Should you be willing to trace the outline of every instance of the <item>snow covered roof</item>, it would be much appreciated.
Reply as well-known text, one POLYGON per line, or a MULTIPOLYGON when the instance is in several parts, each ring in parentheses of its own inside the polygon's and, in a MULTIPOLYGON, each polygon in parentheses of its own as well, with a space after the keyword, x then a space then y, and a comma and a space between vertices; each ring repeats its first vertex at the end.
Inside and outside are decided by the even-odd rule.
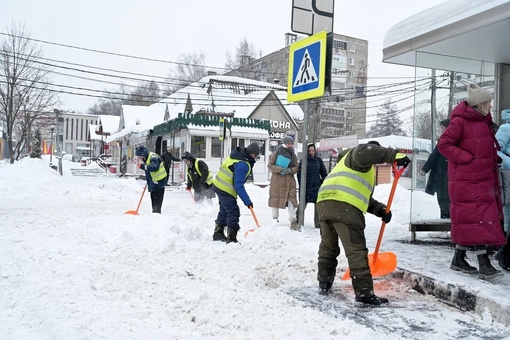
POLYGON ((102 136, 96 133, 96 131, 97 125, 94 125, 90 124, 89 126, 89 130, 90 140, 102 140, 102 136))
POLYGON ((106 115, 100 115, 98 118, 98 124, 95 129, 95 132, 99 134, 106 134, 110 135, 118 131, 119 130, 119 126, 120 116, 106 115))
POLYGON ((510 0, 502 0, 468 1, 463 0, 449 0, 444 3, 421 12, 408 18, 393 26, 385 35, 383 51, 383 61, 391 63, 413 66, 467 72, 480 68, 480 61, 498 63, 510 63, 510 44, 508 44, 508 35, 510 31, 510 0), (415 52, 423 52, 417 56, 415 52))
POLYGON ((144 129, 152 129, 156 125, 162 123, 164 120, 165 112, 164 107, 158 106, 144 106, 122 105, 122 122, 123 126, 119 130, 137 127, 136 130, 140 131, 144 129))
POLYGON ((164 109, 168 108, 169 119, 177 118, 178 113, 184 113, 189 100, 192 106, 192 113, 202 110, 228 113, 235 112, 235 117, 240 118, 248 118, 259 105, 262 100, 268 95, 270 91, 273 91, 289 114, 293 118, 299 120, 303 119, 304 115, 301 107, 297 104, 287 102, 287 88, 280 85, 274 84, 243 78, 228 76, 208 76, 201 79, 201 80, 175 92, 160 102, 150 106, 164 109))

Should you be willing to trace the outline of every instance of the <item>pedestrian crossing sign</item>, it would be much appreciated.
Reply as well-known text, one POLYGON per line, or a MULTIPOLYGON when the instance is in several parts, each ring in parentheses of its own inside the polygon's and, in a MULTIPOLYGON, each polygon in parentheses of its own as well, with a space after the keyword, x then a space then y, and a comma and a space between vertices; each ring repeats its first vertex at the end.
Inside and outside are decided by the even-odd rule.
POLYGON ((323 96, 325 87, 326 53, 327 32, 323 31, 304 39, 290 45, 289 56, 289 63, 287 101, 292 102, 323 96))

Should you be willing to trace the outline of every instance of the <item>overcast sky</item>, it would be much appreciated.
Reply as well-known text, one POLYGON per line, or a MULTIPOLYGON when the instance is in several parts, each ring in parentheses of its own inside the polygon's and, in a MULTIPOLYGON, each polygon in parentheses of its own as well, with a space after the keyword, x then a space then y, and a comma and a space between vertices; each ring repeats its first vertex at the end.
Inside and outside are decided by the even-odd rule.
MULTIPOLYGON (((5 33, 13 21, 25 24, 33 39, 83 48, 168 61, 169 63, 146 61, 109 55, 45 43, 40 43, 46 58, 115 70, 120 70, 162 77, 167 75, 182 53, 205 52, 207 66, 223 68, 227 51, 233 53, 244 37, 265 55, 284 47, 284 35, 290 31, 292 0, 187 0, 183 1, 153 0, 140 1, 130 0, 119 1, 101 0, 76 1, 50 0, 2 0, 0 15, 0 33, 5 33)), ((336 0, 334 18, 334 32, 369 40, 369 78, 384 77, 413 76, 415 71, 410 67, 397 66, 381 63, 384 36, 391 27, 407 17, 446 1, 432 0, 424 2, 404 0, 359 0, 347 2, 336 0)), ((53 76, 54 83, 98 90, 114 90, 118 87, 109 83, 94 82, 72 76, 67 76, 62 73, 119 83, 120 80, 63 69, 57 69, 61 74, 53 76)), ((61 95, 62 108, 84 112, 96 102, 97 98, 74 95, 61 95)), ((67 89, 80 94, 86 91, 67 89)))

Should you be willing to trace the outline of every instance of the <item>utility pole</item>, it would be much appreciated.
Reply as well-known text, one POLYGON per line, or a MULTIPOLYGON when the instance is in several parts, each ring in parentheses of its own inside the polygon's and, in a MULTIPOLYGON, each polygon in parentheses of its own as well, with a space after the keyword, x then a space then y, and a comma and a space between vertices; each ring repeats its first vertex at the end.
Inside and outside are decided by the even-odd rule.
POLYGON ((450 115, 453 108, 453 102, 455 83, 454 84, 455 78, 455 72, 451 71, 449 73, 449 87, 450 85, 449 92, 448 112, 448 118, 450 118, 450 115))
POLYGON ((437 115, 436 108, 436 70, 432 69, 431 90, 431 148, 433 149, 435 145, 435 140, 436 135, 435 131, 436 113, 437 115))

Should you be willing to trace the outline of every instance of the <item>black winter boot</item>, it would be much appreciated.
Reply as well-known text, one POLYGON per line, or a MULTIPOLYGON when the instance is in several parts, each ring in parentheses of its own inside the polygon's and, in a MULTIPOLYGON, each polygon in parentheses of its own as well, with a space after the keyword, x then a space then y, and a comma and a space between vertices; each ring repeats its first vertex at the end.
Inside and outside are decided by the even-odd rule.
POLYGON ((486 254, 486 250, 484 253, 478 253, 477 256, 479 264, 479 272, 478 274, 479 278, 484 279, 491 279, 496 277, 503 274, 502 273, 502 272, 496 269, 492 266, 489 258, 487 252, 486 254))
POLYGON ((326 294, 328 293, 332 286, 332 283, 330 282, 323 281, 319 281, 319 288, 321 292, 321 293, 326 294))
POLYGON ((388 298, 379 297, 373 294, 369 296, 358 296, 358 294, 355 298, 355 301, 367 305, 373 305, 378 306, 382 304, 388 304, 389 302, 388 298))
POLYGON ((454 256, 452 260, 450 268, 455 271, 459 271, 470 274, 474 274, 478 272, 476 268, 472 266, 465 260, 466 256, 466 248, 461 246, 457 246, 455 250, 454 256))
POLYGON ((231 227, 227 228, 227 237, 226 241, 227 243, 231 243, 232 242, 237 243, 238 241, 236 237, 238 232, 238 229, 230 228, 231 227))
POLYGON ((225 235, 224 230, 225 226, 221 225, 220 225, 216 223, 215 229, 213 235, 213 241, 220 241, 227 242, 227 238, 225 235))

